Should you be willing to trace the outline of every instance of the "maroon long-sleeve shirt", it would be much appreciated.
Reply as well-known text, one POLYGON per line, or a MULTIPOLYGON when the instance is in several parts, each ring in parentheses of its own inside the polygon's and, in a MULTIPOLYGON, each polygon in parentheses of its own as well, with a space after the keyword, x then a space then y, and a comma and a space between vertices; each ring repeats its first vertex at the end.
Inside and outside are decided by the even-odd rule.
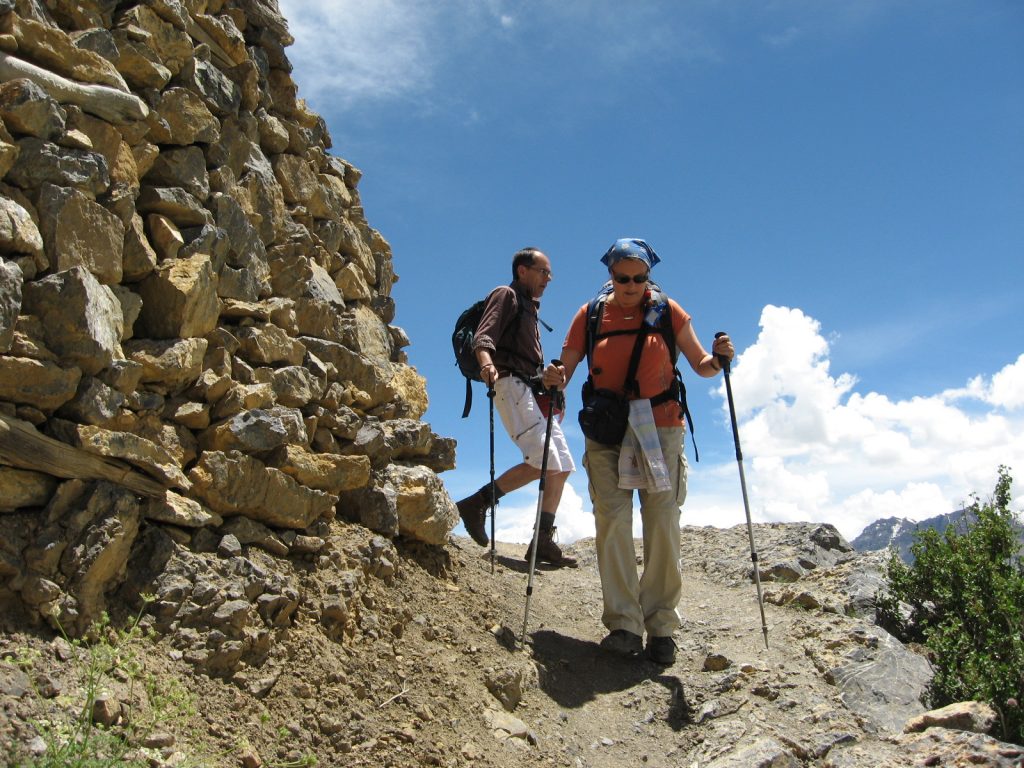
POLYGON ((539 300, 533 298, 519 281, 514 281, 510 285, 497 287, 490 293, 474 339, 474 350, 483 348, 489 350, 493 361, 499 372, 509 371, 526 379, 535 376, 542 364, 543 356, 538 327, 539 300))

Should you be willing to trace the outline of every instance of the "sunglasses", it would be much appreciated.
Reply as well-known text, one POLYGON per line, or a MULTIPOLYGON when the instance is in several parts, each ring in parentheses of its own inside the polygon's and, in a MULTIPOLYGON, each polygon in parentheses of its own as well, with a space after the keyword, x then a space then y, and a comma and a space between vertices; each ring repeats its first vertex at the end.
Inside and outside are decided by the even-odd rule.
POLYGON ((626 276, 628 275, 613 274, 613 279, 616 283, 624 285, 632 282, 638 284, 647 283, 649 278, 649 273, 646 273, 642 275, 626 276))

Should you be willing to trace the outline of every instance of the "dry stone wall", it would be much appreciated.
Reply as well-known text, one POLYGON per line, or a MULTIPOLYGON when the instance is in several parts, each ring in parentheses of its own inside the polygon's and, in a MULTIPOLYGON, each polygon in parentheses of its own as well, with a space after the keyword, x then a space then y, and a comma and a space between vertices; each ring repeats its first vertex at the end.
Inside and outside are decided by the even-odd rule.
MULTIPOLYGON (((454 441, 436 436, 422 419, 427 403, 425 384, 403 353, 409 337, 394 324, 392 251, 366 220, 358 192, 360 170, 333 154, 326 123, 299 98, 285 49, 293 40, 274 0, 0 0, 0 607, 80 633, 107 608, 115 589, 156 589, 159 621, 171 627, 192 604, 192 623, 229 605, 269 627, 286 625, 300 600, 293 584, 248 575, 199 597, 203 553, 231 561, 247 545, 282 559, 324 559, 332 519, 360 522, 385 542, 400 535, 435 545, 445 541, 458 516, 436 473, 454 467, 454 441)), ((221 623, 258 647, 258 636, 230 617, 221 623)))

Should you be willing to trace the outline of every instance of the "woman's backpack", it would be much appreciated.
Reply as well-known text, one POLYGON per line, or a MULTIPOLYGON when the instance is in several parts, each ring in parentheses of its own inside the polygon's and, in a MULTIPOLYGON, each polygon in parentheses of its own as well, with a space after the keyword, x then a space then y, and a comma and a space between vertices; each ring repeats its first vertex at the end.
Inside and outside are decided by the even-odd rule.
MULTIPOLYGON (((652 406, 671 400, 678 402, 681 414, 686 420, 694 447, 695 460, 699 460, 694 434, 693 420, 687 405, 685 386, 677 366, 678 350, 671 322, 671 313, 667 305, 668 297, 654 281, 647 283, 650 294, 645 306, 645 321, 639 329, 600 334, 599 330, 605 303, 613 293, 612 284, 609 280, 588 304, 585 331, 585 346, 588 365, 588 376, 584 384, 583 396, 584 406, 581 417, 586 413, 588 394, 592 400, 595 389, 589 370, 596 341, 609 335, 638 334, 657 331, 661 333, 669 351, 674 372, 674 380, 670 388, 651 399, 652 406)), ((637 360, 631 361, 631 371, 627 379, 635 373, 638 356, 637 360)), ((633 352, 639 352, 639 343, 633 352)))

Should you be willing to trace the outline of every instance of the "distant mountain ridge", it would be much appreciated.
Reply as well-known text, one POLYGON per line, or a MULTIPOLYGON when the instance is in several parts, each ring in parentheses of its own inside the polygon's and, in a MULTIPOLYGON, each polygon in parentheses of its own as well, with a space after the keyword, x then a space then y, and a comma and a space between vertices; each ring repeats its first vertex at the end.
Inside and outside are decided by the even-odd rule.
MULTIPOLYGON (((858 552, 881 550, 894 546, 898 549, 902 559, 908 563, 913 561, 910 549, 914 541, 914 533, 928 529, 935 529, 941 534, 951 525, 956 525, 962 531, 965 524, 973 524, 976 520, 976 516, 964 510, 958 510, 953 512, 939 515, 917 522, 903 518, 891 517, 877 520, 866 527, 851 543, 858 552)), ((1024 527, 1017 523, 1018 539, 1024 545, 1024 527)))

